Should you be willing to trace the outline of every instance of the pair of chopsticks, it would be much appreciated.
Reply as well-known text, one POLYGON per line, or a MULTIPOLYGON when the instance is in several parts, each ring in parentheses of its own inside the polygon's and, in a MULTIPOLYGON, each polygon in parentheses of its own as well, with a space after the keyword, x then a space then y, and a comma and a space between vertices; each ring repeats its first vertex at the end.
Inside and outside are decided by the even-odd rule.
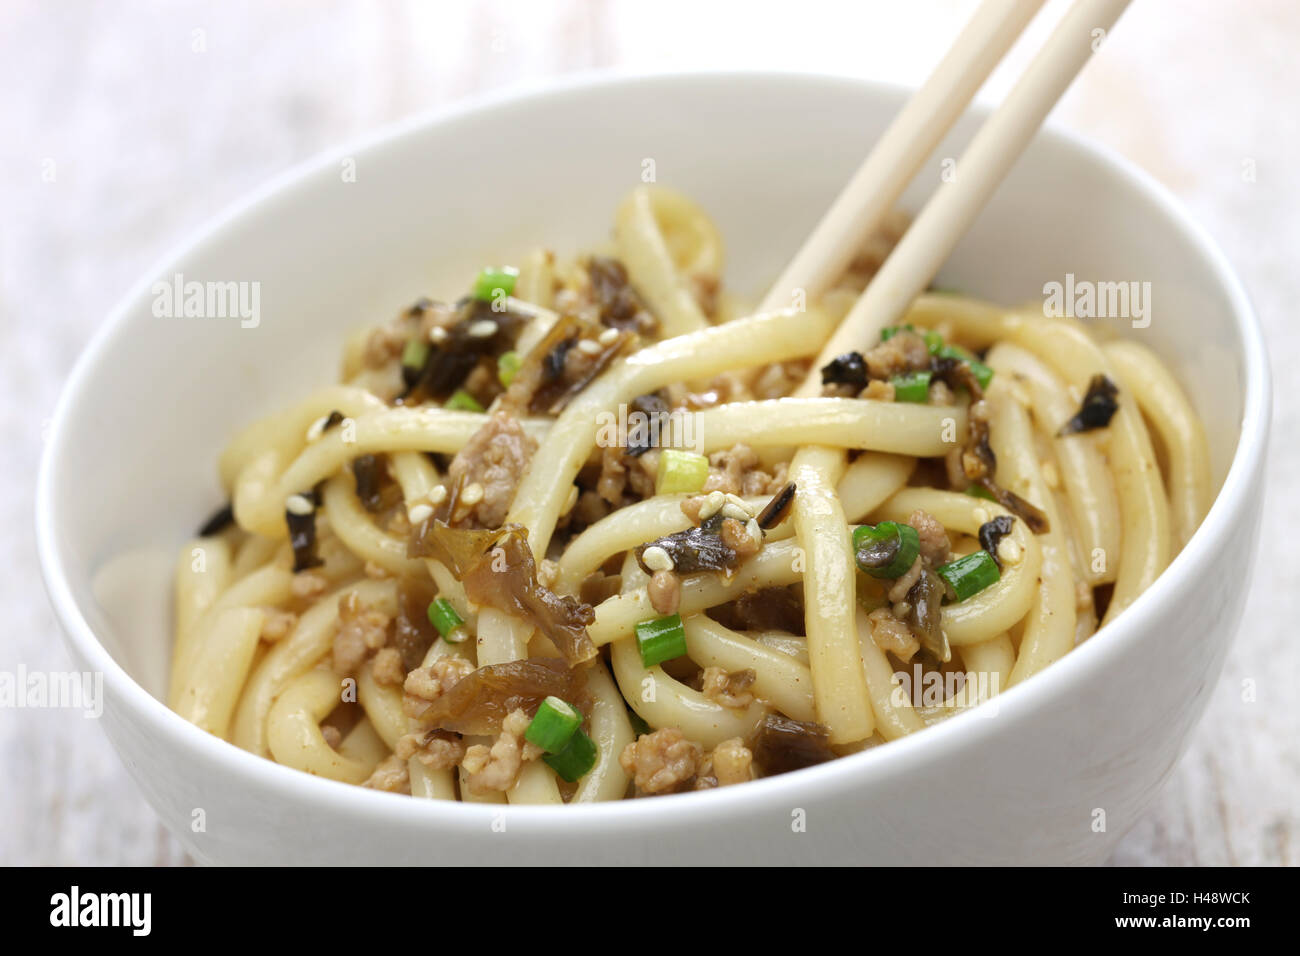
MULTIPOLYGON (((820 390, 819 369, 838 355, 855 349, 899 316, 926 287, 1055 104, 1125 8, 1130 0, 1076 0, 1003 102, 979 130, 957 162, 954 177, 929 200, 820 353, 797 395, 817 395, 820 390)), ((782 309, 799 295, 812 302, 841 274, 868 238, 1039 8, 1044 0, 986 0, 933 73, 901 111, 767 295, 759 311, 782 309)))

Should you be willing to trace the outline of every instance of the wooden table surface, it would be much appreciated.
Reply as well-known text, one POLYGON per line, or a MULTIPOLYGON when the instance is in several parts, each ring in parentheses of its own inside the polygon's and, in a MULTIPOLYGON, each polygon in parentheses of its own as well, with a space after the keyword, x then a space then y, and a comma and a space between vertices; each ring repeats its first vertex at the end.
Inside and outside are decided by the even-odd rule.
MULTIPOLYGON (((66 373, 105 310, 157 257, 224 207, 274 174, 342 140, 479 91, 540 82, 571 71, 612 67, 642 70, 756 66, 825 71, 917 84, 974 9, 973 0, 856 3, 786 2, 344 2, 9 2, 0 12, 0 444, 6 461, 0 471, 0 603, 10 624, 0 634, 0 671, 69 668, 36 568, 31 505, 42 432, 66 373)), ((1052 121, 1112 146, 1167 184, 1219 241, 1245 280, 1266 326, 1278 384, 1265 538, 1237 643, 1190 750, 1146 816, 1120 843, 1114 864, 1296 864, 1300 859, 1300 738, 1298 604, 1300 448, 1294 443, 1300 411, 1286 362, 1300 354, 1294 308, 1300 297, 1295 68, 1300 36, 1300 5, 1284 0, 1231 4, 1202 0, 1137 0, 1092 65, 1059 106, 1052 121), (1244 681, 1254 681, 1255 700, 1243 700, 1244 681)), ((0 864, 184 864, 185 856, 138 794, 97 725, 65 711, 0 710, 0 755, 8 780, 0 790, 0 864)), ((1022 43, 990 82, 983 95, 999 99, 1029 55, 1022 43)), ((1063 7, 1055 0, 1030 30, 1039 39, 1063 7)))

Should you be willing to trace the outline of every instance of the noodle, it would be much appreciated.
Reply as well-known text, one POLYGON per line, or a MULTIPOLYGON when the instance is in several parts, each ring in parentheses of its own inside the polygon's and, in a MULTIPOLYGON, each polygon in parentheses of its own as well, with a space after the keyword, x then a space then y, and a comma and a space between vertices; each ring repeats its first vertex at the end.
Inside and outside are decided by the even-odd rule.
POLYGON ((525 804, 584 803, 723 786, 890 742, 982 705, 1060 658, 1131 605, 1194 533, 1213 497, 1204 430, 1173 375, 1150 350, 1130 341, 1099 344, 1078 321, 1004 309, 952 294, 920 296, 893 329, 840 325, 864 284, 861 272, 845 275, 808 308, 747 315, 720 286, 724 251, 716 227, 691 199, 658 187, 637 188, 617 210, 611 256, 569 259, 538 249, 512 270, 485 269, 471 297, 449 306, 423 300, 390 322, 347 338, 343 381, 241 430, 220 456, 219 473, 232 505, 181 550, 175 573, 175 638, 168 703, 180 716, 252 753, 315 775, 428 799, 525 804), (850 351, 811 369, 808 361, 856 336, 850 351))

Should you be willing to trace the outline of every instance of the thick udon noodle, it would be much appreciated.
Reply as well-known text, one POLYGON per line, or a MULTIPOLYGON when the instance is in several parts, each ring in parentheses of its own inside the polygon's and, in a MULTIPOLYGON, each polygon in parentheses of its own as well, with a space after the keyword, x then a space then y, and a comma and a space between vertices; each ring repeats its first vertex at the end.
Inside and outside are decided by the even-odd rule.
MULTIPOLYGON (((1149 350, 1131 341, 1101 343, 1075 320, 1001 308, 951 294, 923 294, 901 320, 979 352, 995 373, 985 395, 997 483, 1045 512, 1048 530, 1036 535, 1019 519, 1010 532, 1015 557, 995 583, 969 599, 943 605, 942 628, 953 657, 935 673, 965 675, 964 691, 926 702, 901 689, 910 667, 877 646, 858 588, 850 535, 856 521, 901 521, 920 508, 944 525, 957 553, 978 548, 971 536, 1006 508, 991 500, 927 485, 917 459, 942 459, 965 432, 967 407, 833 397, 740 398, 694 412, 694 431, 705 454, 747 443, 770 462, 785 461, 796 491, 791 515, 731 577, 708 571, 683 577, 679 603, 693 665, 752 672, 752 701, 728 707, 658 665, 645 667, 632 634, 636 623, 658 615, 630 549, 689 527, 678 496, 653 496, 620 508, 561 540, 555 531, 573 502, 574 479, 596 449, 600 417, 656 389, 728 375, 752 384, 757 368, 815 357, 862 285, 873 258, 810 307, 746 316, 725 296, 705 309, 723 266, 717 229, 694 203, 666 190, 641 188, 618 208, 613 249, 659 332, 587 384, 558 415, 529 417, 523 428, 539 444, 510 504, 507 521, 524 526, 534 555, 554 558, 552 588, 573 595, 589 575, 622 561, 621 591, 596 604, 588 634, 603 651, 588 665, 586 730, 597 746, 596 765, 573 787, 563 786, 542 760, 526 761, 508 791, 483 795, 464 786, 455 768, 432 769, 413 756, 408 762, 409 790, 416 797, 542 803, 619 799, 630 792, 620 755, 636 736, 633 721, 677 729, 705 751, 751 733, 767 712, 822 726, 838 754, 913 734, 1037 673, 1125 610, 1185 543, 1209 507, 1210 479, 1202 428, 1172 376, 1149 350), (805 633, 741 632, 705 613, 749 591, 801 585, 805 633), (1106 428, 1065 437, 1057 434, 1098 373, 1119 384, 1118 409, 1106 428)), ((347 681, 329 667, 343 597, 389 617, 397 612, 397 579, 426 575, 459 612, 478 639, 457 645, 435 639, 423 663, 451 654, 479 667, 543 653, 531 624, 493 608, 470 606, 461 584, 439 560, 408 557, 406 539, 379 526, 357 498, 348 464, 362 454, 383 455, 408 511, 437 498, 444 479, 430 454, 454 455, 485 423, 487 415, 426 404, 396 407, 380 397, 357 336, 348 345, 343 380, 243 430, 220 456, 220 475, 233 503, 234 526, 186 544, 179 561, 170 706, 200 727, 251 752, 320 776, 362 784, 419 725, 404 711, 401 688, 378 681, 368 661, 347 681), (317 487, 322 565, 313 572, 317 594, 296 587, 285 521, 286 499, 317 487), (345 733, 329 735, 321 726, 342 700, 356 700, 363 714, 345 733), (322 432, 319 421, 333 412, 349 426, 322 432)), ((552 308, 576 267, 539 252, 522 261, 510 306, 529 317, 516 346, 522 356, 558 318, 552 308)))

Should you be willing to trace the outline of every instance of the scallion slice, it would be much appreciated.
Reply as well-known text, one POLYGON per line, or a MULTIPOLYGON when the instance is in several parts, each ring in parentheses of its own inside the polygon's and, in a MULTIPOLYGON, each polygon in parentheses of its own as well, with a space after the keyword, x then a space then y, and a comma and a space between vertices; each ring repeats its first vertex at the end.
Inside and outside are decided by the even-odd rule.
POLYGON ((896 401, 919 403, 928 401, 931 371, 917 371, 891 377, 890 382, 894 389, 894 397, 896 401))
POLYGON ((902 324, 904 325, 884 327, 881 331, 881 342, 887 341, 899 332, 904 331, 915 332, 914 326, 910 324, 902 324))
POLYGON ((544 753, 541 759, 566 781, 571 783, 576 782, 589 772, 597 761, 598 749, 594 742, 582 729, 576 729, 564 747, 557 753, 544 753))
POLYGON ((853 544, 856 562, 862 570, 876 578, 898 579, 909 570, 919 555, 919 536, 911 525, 885 521, 875 526, 861 525, 853 532, 853 544))
POLYGON ((518 270, 512 267, 489 267, 482 270, 476 279, 473 291, 473 297, 481 301, 492 302, 498 298, 510 296, 513 292, 518 275, 518 270))
POLYGON ((516 351, 509 351, 502 354, 498 359, 498 378, 502 386, 508 388, 521 366, 522 360, 516 351))
POLYGON ((548 753, 554 754, 562 752, 582 722, 582 715, 574 707, 558 697, 548 696, 542 702, 524 734, 526 740, 541 748, 548 753))
POLYGON ((975 377, 979 383, 981 388, 986 390, 988 388, 994 373, 991 367, 976 358, 969 360, 969 364, 975 377))
POLYGON ((964 493, 970 496, 992 501, 996 501, 996 497, 983 486, 977 483, 973 483, 965 489, 964 493))
POLYGON ((477 412, 483 412, 484 408, 473 396, 463 389, 458 389, 445 401, 443 408, 450 410, 459 410, 477 412))
POLYGON ((674 449, 665 449, 660 453, 656 482, 656 494, 696 493, 702 490, 708 475, 709 463, 707 458, 702 455, 674 449))
POLYGON ((932 330, 926 330, 923 337, 926 343, 928 352, 932 355, 937 355, 939 351, 943 346, 944 342, 942 335, 936 331, 932 330))
POLYGON ((639 651, 644 667, 651 667, 682 656, 688 653, 683 623, 679 613, 668 616, 639 622, 634 626, 639 651))
POLYGON ((450 602, 444 598, 437 598, 428 606, 427 615, 430 622, 448 643, 462 643, 467 636, 464 627, 464 622, 450 602))
POLYGON ((999 580, 1000 574, 997 564, 987 551, 980 549, 937 568, 936 572, 947 584, 955 595, 958 602, 963 601, 978 593, 999 580))
POLYGON ((402 354, 401 363, 404 367, 415 369, 423 369, 429 353, 429 344, 417 338, 413 338, 407 342, 402 354))

